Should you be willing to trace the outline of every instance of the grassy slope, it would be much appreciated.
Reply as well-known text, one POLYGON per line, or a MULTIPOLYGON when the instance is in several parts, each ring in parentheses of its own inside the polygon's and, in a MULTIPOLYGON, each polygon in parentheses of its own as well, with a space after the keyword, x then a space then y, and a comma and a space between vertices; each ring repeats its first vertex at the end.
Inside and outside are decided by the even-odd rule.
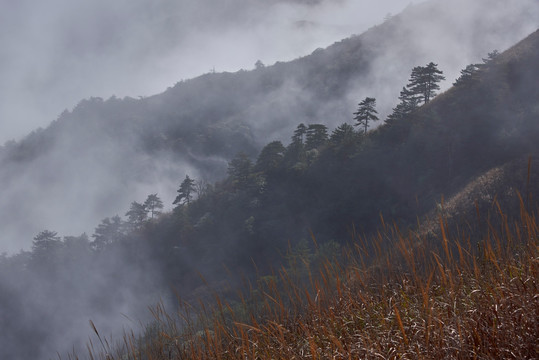
MULTIPOLYGON (((484 228, 479 248, 472 245, 465 227, 455 236, 447 233, 443 217, 439 218, 442 231, 441 242, 434 243, 414 232, 402 233, 395 227, 384 225, 378 236, 371 239, 358 238, 355 248, 343 249, 342 254, 322 261, 316 266, 307 256, 301 269, 307 275, 301 280, 296 276, 298 269, 282 268, 272 276, 260 279, 258 289, 251 288, 240 305, 226 302, 216 297, 215 308, 203 310, 199 317, 193 317, 190 306, 185 303, 178 316, 169 314, 160 306, 153 310, 156 320, 151 332, 142 342, 131 334, 125 336, 123 345, 116 349, 117 355, 104 343, 108 358, 102 353, 95 358, 164 359, 278 359, 437 358, 535 358, 539 353, 537 341, 539 334, 539 265, 538 261, 539 231, 536 213, 529 213, 522 201, 519 220, 509 223, 501 208, 488 215, 490 220, 484 228)), ((93 351, 99 354, 100 348, 97 344, 93 351)))

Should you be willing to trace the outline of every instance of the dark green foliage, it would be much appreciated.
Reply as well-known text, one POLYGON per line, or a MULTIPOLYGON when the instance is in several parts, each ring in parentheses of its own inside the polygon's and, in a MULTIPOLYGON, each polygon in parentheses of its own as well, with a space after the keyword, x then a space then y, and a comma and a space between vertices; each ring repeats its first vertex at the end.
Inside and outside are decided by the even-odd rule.
POLYGON ((357 149, 361 140, 361 135, 355 131, 353 126, 347 123, 343 123, 334 130, 333 131, 329 139, 329 145, 333 153, 339 154, 346 158, 354 156, 357 149))
POLYGON ((292 143, 295 144, 304 144, 305 138, 305 136, 307 132, 307 127, 302 123, 297 126, 297 127, 292 137, 292 143))
POLYGON ((239 153, 229 162, 227 171, 230 178, 233 184, 238 188, 243 189, 247 188, 250 184, 251 177, 253 169, 253 163, 245 153, 239 153))
POLYGON ((413 92, 405 87, 403 87, 400 93, 399 98, 400 102, 393 110, 386 120, 386 123, 391 124, 402 120, 414 111, 419 105, 419 99, 417 95, 413 92))
POLYGON ((488 65, 488 64, 493 62, 500 54, 498 50, 493 50, 493 51, 487 54, 487 58, 483 58, 482 60, 484 65, 488 65))
POLYGON ((173 203, 173 204, 178 206, 185 204, 189 205, 194 193, 196 192, 195 181, 187 175, 182 182, 179 189, 177 190, 178 194, 173 203))
POLYGON ((442 72, 437 68, 437 64, 431 62, 424 67, 418 66, 413 68, 407 88, 418 100, 427 103, 436 95, 436 91, 440 89, 438 83, 445 79, 442 72))
POLYGON ((261 151, 258 157, 255 167, 256 171, 272 172, 278 169, 282 164, 284 158, 284 154, 286 149, 280 141, 273 141, 264 147, 261 151))
POLYGON ((328 139, 327 126, 320 124, 309 124, 305 132, 306 136, 305 146, 306 150, 310 150, 317 149, 324 145, 328 139))
POLYGON ((95 230, 94 234, 92 236, 94 239, 92 245, 94 249, 100 251, 104 249, 111 244, 118 242, 125 237, 125 225, 121 218, 117 214, 111 218, 106 218, 102 220, 102 221, 95 230))
POLYGON ((161 214, 161 210, 163 209, 163 203, 161 199, 156 195, 158 194, 150 194, 147 198, 144 203, 144 207, 146 208, 150 215, 151 220, 152 219, 156 216, 160 214, 161 214))
POLYGON ((356 142, 358 137, 352 125, 347 123, 343 123, 343 124, 337 127, 332 133, 330 137, 329 141, 331 145, 336 147, 356 142))
POLYGON ((148 211, 144 205, 135 201, 131 203, 129 210, 125 214, 128 218, 128 224, 133 227, 137 227, 143 224, 143 223, 147 218, 148 211))
POLYGON ((480 68, 480 66, 475 64, 469 64, 471 65, 467 65, 465 69, 461 70, 461 75, 456 80, 453 84, 455 86, 461 86, 470 84, 473 80, 477 73, 480 68))
POLYGON ((364 126, 364 133, 366 134, 369 126, 369 122, 378 120, 377 113, 375 108, 376 104, 376 99, 374 98, 367 97, 358 104, 358 109, 353 115, 356 122, 355 126, 364 126))

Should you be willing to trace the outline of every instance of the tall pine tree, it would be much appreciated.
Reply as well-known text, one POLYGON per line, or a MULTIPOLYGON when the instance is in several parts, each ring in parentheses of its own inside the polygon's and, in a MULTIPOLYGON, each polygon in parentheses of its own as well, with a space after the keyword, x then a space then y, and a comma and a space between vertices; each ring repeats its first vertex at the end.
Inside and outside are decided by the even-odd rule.
POLYGON ((358 110, 352 115, 355 115, 354 119, 356 122, 355 126, 364 126, 364 133, 366 134, 369 126, 369 122, 378 120, 377 114, 378 114, 375 108, 376 104, 376 99, 374 98, 367 97, 358 104, 358 110))

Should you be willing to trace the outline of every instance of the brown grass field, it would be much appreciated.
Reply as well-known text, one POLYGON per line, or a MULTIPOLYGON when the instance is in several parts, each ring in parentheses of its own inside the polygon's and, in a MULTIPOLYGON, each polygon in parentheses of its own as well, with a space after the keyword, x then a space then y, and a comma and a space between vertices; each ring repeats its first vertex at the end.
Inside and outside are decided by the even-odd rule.
MULTIPOLYGON (((477 219, 483 237, 476 239, 477 231, 466 231, 471 225, 450 227, 440 214, 437 235, 425 235, 420 231, 411 231, 405 234, 381 219, 381 229, 376 237, 368 240, 356 235, 352 246, 344 247, 330 257, 297 257, 294 266, 285 266, 271 275, 258 278, 257 285, 248 284, 245 291, 228 302, 216 294, 212 306, 202 302, 195 307, 181 302, 180 310, 171 314, 160 304, 152 309, 155 320, 142 337, 127 332, 119 344, 103 339, 95 328, 96 340, 88 345, 88 357, 92 359, 395 359, 535 359, 539 357, 539 297, 538 286, 539 264, 539 230, 536 212, 529 211, 521 198, 520 214, 512 221, 494 200, 488 220, 477 219)), ((318 249, 317 241, 313 238, 314 247, 318 249)))

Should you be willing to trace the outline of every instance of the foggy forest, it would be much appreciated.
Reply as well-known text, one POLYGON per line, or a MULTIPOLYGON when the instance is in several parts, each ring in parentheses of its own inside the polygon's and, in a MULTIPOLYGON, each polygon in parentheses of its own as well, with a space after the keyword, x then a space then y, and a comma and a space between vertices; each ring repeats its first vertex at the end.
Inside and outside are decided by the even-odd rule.
POLYGON ((376 1, 360 0, 274 0, 262 3, 237 0, 216 3, 205 1, 53 1, 46 5, 23 1, 1 4, 0 105, 0 359, 160 359, 537 358, 539 330, 538 256, 539 130, 539 3, 533 0, 376 1))

